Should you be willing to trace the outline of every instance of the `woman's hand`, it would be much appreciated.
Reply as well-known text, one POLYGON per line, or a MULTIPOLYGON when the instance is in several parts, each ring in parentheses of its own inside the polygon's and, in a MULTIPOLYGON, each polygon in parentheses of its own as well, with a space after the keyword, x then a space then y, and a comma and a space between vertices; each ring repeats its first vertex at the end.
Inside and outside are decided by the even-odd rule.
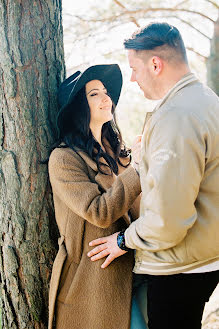
POLYGON ((131 148, 132 150, 132 155, 134 162, 134 163, 138 165, 140 161, 141 151, 141 143, 142 135, 138 135, 134 140, 131 148))
POLYGON ((88 253, 88 257, 91 257, 91 261, 95 261, 105 257, 108 256, 104 262, 101 266, 101 268, 105 268, 116 258, 126 253, 128 251, 125 251, 119 248, 117 244, 117 236, 119 232, 117 232, 112 235, 94 240, 89 243, 89 246, 97 246, 88 253))

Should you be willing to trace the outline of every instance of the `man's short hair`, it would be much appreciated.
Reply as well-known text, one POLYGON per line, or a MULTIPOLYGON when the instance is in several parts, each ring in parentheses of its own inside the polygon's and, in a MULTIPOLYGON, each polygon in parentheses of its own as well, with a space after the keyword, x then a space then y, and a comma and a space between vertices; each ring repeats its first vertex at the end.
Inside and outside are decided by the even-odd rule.
POLYGON ((138 30, 128 39, 124 40, 124 45, 126 49, 131 49, 135 50, 139 52, 146 50, 150 51, 155 55, 159 56, 167 61, 174 61, 176 62, 183 61, 187 63, 187 56, 185 46, 181 34, 177 28, 167 23, 161 23, 157 22, 155 23, 151 23, 145 27, 138 30))

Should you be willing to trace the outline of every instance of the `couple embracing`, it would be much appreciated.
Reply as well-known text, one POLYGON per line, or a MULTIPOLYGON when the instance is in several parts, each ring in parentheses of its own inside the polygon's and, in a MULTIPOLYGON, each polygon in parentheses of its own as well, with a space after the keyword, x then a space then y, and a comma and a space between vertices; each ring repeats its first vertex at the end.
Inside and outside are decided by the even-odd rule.
POLYGON ((49 158, 49 172, 53 193, 56 218, 60 233, 59 250, 55 259, 50 284, 49 317, 49 329, 94 329, 200 329, 203 309, 219 280, 219 241, 217 237, 219 225, 219 101, 214 92, 202 84, 189 69, 185 47, 181 36, 177 28, 166 23, 152 23, 135 33, 124 42, 132 72, 131 81, 138 83, 146 98, 160 101, 152 113, 147 114, 142 137, 137 137, 131 150, 126 147, 115 120, 115 109, 118 102, 122 85, 122 74, 117 64, 90 66, 84 73, 76 72, 61 84, 58 96, 60 107, 57 119, 59 138, 49 158))

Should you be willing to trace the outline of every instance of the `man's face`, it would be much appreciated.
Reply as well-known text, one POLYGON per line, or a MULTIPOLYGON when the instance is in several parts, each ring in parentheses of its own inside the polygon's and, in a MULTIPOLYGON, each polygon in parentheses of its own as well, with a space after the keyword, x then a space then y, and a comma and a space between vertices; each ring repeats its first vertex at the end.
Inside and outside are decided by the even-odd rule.
POLYGON ((150 68, 151 63, 150 62, 150 57, 146 60, 145 61, 140 57, 138 57, 137 53, 134 49, 129 49, 128 52, 128 58, 130 67, 132 70, 131 81, 133 82, 137 82, 140 88, 144 93, 144 96, 149 99, 158 99, 155 95, 155 88, 156 84, 155 77, 152 72, 154 72, 150 68))

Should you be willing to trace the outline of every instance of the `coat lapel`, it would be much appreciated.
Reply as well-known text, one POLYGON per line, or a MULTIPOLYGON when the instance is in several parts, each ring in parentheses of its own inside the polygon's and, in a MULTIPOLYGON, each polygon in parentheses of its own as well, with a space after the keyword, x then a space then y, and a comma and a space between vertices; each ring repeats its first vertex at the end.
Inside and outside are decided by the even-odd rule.
MULTIPOLYGON (((97 173, 95 177, 95 182, 96 180, 97 184, 101 186, 105 191, 112 186, 113 182, 115 181, 117 176, 113 173, 111 175, 110 168, 109 170, 106 166, 106 172, 108 172, 108 175, 105 175, 99 172, 97 168, 97 164, 91 159, 89 155, 82 151, 78 151, 78 153, 83 159, 90 168, 91 168, 97 173)), ((128 225, 130 224, 130 219, 128 215, 128 213, 127 213, 122 216, 128 225)), ((119 167, 119 173, 123 172, 125 169, 124 167, 120 166, 119 167)), ((105 159, 102 158, 101 161, 102 162, 106 164, 107 164, 105 160, 105 159)))
MULTIPOLYGON (((95 181, 105 190, 111 187, 116 178, 116 176, 115 174, 111 174, 109 169, 107 168, 105 169, 108 174, 109 175, 105 175, 99 172, 97 166, 97 164, 91 159, 89 155, 88 155, 82 151, 78 151, 79 154, 90 168, 91 168, 96 172, 95 181)), ((103 159, 100 160, 104 163, 106 163, 107 162, 103 159)))

